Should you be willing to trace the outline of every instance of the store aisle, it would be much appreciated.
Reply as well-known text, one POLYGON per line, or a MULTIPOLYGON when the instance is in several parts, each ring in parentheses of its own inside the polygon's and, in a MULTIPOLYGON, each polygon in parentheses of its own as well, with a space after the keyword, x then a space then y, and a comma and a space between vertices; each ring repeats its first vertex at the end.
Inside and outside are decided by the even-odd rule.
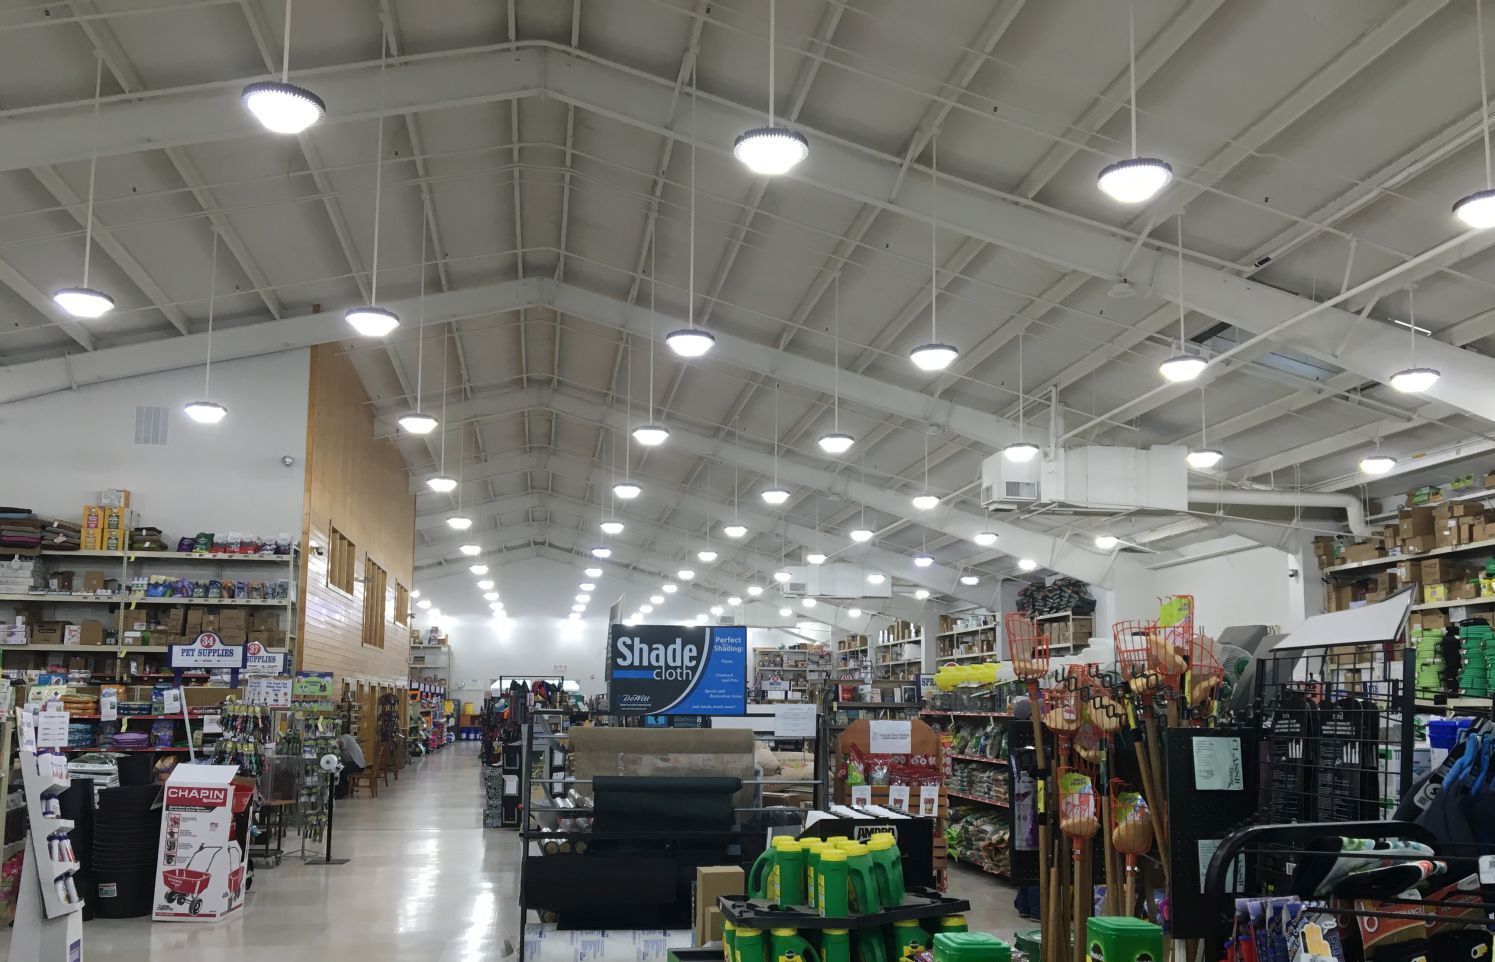
MULTIPOLYGON (((337 804, 333 855, 353 859, 343 866, 309 866, 290 856, 277 868, 259 870, 245 910, 223 924, 154 923, 147 919, 97 920, 84 924, 85 958, 113 962, 186 962, 213 957, 230 962, 496 962, 503 957, 505 938, 516 929, 517 841, 512 832, 483 831, 477 743, 457 743, 428 758, 415 760, 377 799, 361 797, 337 804)), ((8 935, 0 939, 0 959, 8 949, 8 935)))

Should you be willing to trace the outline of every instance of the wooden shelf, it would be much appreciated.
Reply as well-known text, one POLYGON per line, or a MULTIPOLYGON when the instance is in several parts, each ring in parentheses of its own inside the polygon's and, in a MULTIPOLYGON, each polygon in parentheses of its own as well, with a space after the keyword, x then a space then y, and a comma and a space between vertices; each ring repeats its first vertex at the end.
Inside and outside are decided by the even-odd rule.
POLYGON ((948 796, 990 805, 1002 808, 1010 808, 1010 803, 987 797, 954 791, 947 788, 946 793, 948 796))
POLYGON ((920 714, 933 715, 943 715, 955 717, 986 717, 1009 718, 1013 717, 1010 712, 992 711, 952 711, 929 709, 923 709, 920 714))
POLYGON ((1403 561, 1419 561, 1424 559, 1476 551, 1495 549, 1495 539, 1488 539, 1468 544, 1436 548, 1419 554, 1390 556, 1358 562, 1350 562, 1322 569, 1323 574, 1332 574, 1347 571, 1367 570, 1395 565, 1403 561))
POLYGON ((1487 596, 1474 599, 1467 599, 1453 600, 1412 605, 1410 610, 1414 612, 1419 611, 1445 609, 1464 606, 1482 606, 1495 605, 1495 596, 1487 596))
POLYGON ((989 764, 1000 765, 1006 765, 1008 760, 999 758, 991 758, 984 756, 950 753, 948 757, 957 760, 981 762, 989 764))

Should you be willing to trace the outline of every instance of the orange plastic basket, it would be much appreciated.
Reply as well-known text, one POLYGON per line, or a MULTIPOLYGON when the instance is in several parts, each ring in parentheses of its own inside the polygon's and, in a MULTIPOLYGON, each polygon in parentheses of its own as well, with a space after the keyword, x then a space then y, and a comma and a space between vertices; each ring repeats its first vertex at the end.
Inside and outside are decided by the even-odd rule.
POLYGON ((1185 694, 1190 707, 1200 708, 1216 697, 1224 682, 1224 670, 1217 656, 1215 641, 1202 632, 1195 632, 1190 643, 1188 690, 1185 694))
POLYGON ((1050 647, 1047 635, 1027 616, 1018 612, 1011 612, 1004 617, 1004 630, 1015 676, 1021 681, 1036 682, 1048 672, 1050 663, 1050 647))

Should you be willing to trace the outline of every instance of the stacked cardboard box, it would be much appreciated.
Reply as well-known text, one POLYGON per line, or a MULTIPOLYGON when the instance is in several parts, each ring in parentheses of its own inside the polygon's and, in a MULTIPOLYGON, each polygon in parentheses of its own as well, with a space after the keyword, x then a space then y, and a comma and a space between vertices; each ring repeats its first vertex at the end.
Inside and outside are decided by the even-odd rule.
POLYGON ((127 506, 87 505, 83 508, 80 537, 80 550, 100 550, 123 551, 129 547, 130 529, 137 524, 136 514, 127 506))

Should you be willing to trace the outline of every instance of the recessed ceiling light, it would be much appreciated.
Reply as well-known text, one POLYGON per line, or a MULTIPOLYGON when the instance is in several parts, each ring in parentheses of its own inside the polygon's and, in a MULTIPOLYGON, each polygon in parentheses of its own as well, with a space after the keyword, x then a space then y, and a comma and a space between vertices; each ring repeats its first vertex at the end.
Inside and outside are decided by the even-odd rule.
POLYGON ((802 599, 802 606, 807 609, 816 607, 818 601, 813 597, 806 597, 802 599))
POLYGON ((864 614, 861 608, 853 607, 847 610, 847 614, 853 618, 859 618, 864 614))
POLYGON ((749 585, 746 590, 749 596, 754 597, 758 597, 762 595, 764 591, 764 587, 757 585, 749 585))
POLYGON ((790 492, 785 489, 775 487, 763 490, 760 496, 765 503, 774 506, 782 505, 790 498, 790 492))
POLYGON ((1030 572, 1036 570, 1039 566, 1035 560, 1027 558, 1021 558, 1018 562, 1019 569, 1025 572, 1030 572))
POLYGON ((979 576, 972 574, 966 574, 961 576, 959 580, 963 585, 972 586, 979 584, 980 579, 979 576))
POLYGON ((675 330, 665 336, 665 342, 677 355, 687 358, 697 358, 709 352, 715 344, 715 336, 700 328, 688 327, 675 330))
POLYGON ((690 582, 694 580, 696 573, 693 569, 681 569, 676 572, 677 579, 682 582, 690 582))
POLYGON ((1440 372, 1430 368, 1409 368, 1397 372, 1390 377, 1390 384, 1396 390, 1403 393, 1422 393, 1430 389, 1440 378, 1440 372))
POLYGON ((678 586, 673 583, 666 583, 662 586, 662 590, 667 594, 675 594, 678 590, 678 586))
POLYGON ((1380 454, 1370 454, 1361 459, 1359 463, 1360 470, 1367 475, 1384 475, 1391 471, 1396 465, 1396 459, 1388 455, 1380 454))
POLYGON ((323 119, 326 112, 325 103, 315 94, 305 88, 285 82, 264 81, 248 84, 241 93, 241 103, 268 132, 289 135, 300 134, 323 119))
POLYGON ((825 554, 818 552, 812 552, 805 555, 806 564, 817 565, 823 564, 828 558, 825 554))
POLYGON ((818 443, 822 450, 831 455, 841 455, 850 450, 854 443, 854 439, 851 435, 839 432, 833 432, 823 435, 818 439, 818 443))
POLYGON ((612 549, 607 546, 596 546, 591 549, 591 555, 600 559, 606 559, 611 557, 612 553, 612 549))
POLYGON ((1208 365, 1207 361, 1197 354, 1187 353, 1173 356, 1163 361, 1159 366, 1159 371, 1166 380, 1175 383, 1180 383, 1192 381, 1198 378, 1208 365))
POLYGON ((612 535, 616 535, 622 533, 624 529, 624 524, 616 520, 607 520, 600 523, 600 528, 605 534, 612 535))
POLYGON ((809 146, 805 137, 797 132, 781 126, 767 126, 749 129, 737 137, 733 146, 734 156, 753 173, 762 176, 779 176, 791 170, 808 156, 809 146))
POLYGON ((53 301, 70 316, 83 319, 94 319, 102 316, 114 308, 114 301, 108 295, 94 289, 83 287, 70 287, 57 290, 52 296, 53 301))
POLYGON ((926 600, 930 597, 930 593, 927 589, 919 588, 914 593, 915 598, 919 600, 926 600))
POLYGON ((1136 157, 1108 165, 1099 173, 1097 183, 1099 188, 1117 202, 1129 204, 1142 203, 1156 196, 1172 179, 1171 166, 1162 160, 1154 158, 1136 157))
POLYGON ((700 562, 709 564, 718 559, 718 552, 708 549, 704 549, 697 552, 697 557, 700 562))
POLYGON ((954 347, 948 344, 930 343, 914 348, 910 353, 910 359, 922 371, 938 371, 946 368, 958 358, 960 352, 954 347))
POLYGON ((642 490, 640 485, 629 481, 625 481, 613 485, 612 490, 614 495, 621 500, 631 500, 640 496, 642 490))
POLYGON ((399 327, 400 323, 398 316, 392 312, 381 308, 370 306, 364 306, 347 310, 344 316, 346 321, 358 334, 368 337, 383 337, 399 327))
POLYGON ((662 445, 668 438, 670 433, 668 429, 661 425, 653 424, 648 424, 633 429, 632 434, 635 441, 647 447, 654 447, 662 445))
POLYGON ((468 530, 472 525, 472 518, 465 516, 457 515, 446 518, 446 522, 453 530, 462 531, 468 530))
POLYGON ((1207 448, 1198 450, 1191 450, 1186 456, 1186 460, 1191 467, 1200 470, 1208 470, 1219 464, 1223 458, 1223 452, 1217 449, 1207 448))
POLYGON ((500 598, 498 592, 488 591, 483 596, 486 601, 495 602, 500 598))
POLYGON ((463 555, 474 556, 481 554, 482 548, 480 544, 467 543, 459 546, 459 550, 463 555))
POLYGON ((1107 534, 1101 534, 1094 537, 1094 543, 1095 547, 1101 550, 1110 550, 1118 546, 1119 540, 1116 536, 1107 534))
POLYGON ((476 582, 477 586, 480 590, 487 591, 492 590, 495 586, 495 582, 490 579, 482 579, 476 582))
POLYGON ((216 424, 222 421, 228 413, 226 407, 213 401, 201 400, 190 402, 184 406, 184 411, 194 422, 202 424, 216 424))
POLYGON ((1039 452, 1039 447, 1031 442, 1019 441, 1008 445, 1003 448, 1003 455, 1006 460, 1016 463, 1025 463, 1031 461, 1039 452))
POLYGON ((886 577, 883 573, 873 572, 866 575, 866 580, 869 584, 876 585, 881 585, 886 581, 886 577))
POLYGON ((920 510, 930 510, 938 506, 939 502, 939 498, 933 494, 923 493, 912 497, 912 503, 915 509, 920 510))
POLYGON ((411 411, 399 416, 397 422, 400 428, 409 433, 420 435, 428 434, 435 430, 439 422, 435 417, 418 411, 411 411))
POLYGON ((714 605, 709 610, 712 616, 720 617, 724 612, 725 609, 719 605, 714 605))
POLYGON ((792 609, 787 607, 781 607, 778 612, 780 617, 788 618, 793 616, 794 613, 792 609))
POLYGON ((865 543, 871 540, 874 536, 874 532, 869 529, 863 528, 856 528, 849 532, 849 536, 851 540, 857 543, 865 543))
POLYGON ((745 536, 748 530, 746 526, 736 523, 732 523, 724 526, 722 530, 725 535, 734 539, 739 539, 745 536))
POLYGON ((590 566, 584 569, 584 574, 590 578, 600 578, 603 574, 603 569, 599 567, 590 566))
POLYGON ((934 559, 930 556, 926 554, 919 554, 914 557, 913 562, 916 567, 925 568, 929 567, 934 563, 934 559))
POLYGON ((489 566, 485 564, 474 564, 469 566, 470 573, 481 576, 487 574, 489 570, 489 566))
POLYGON ((987 531, 982 531, 974 535, 972 540, 979 546, 988 547, 996 543, 999 537, 995 532, 987 531))
POLYGON ((438 493, 446 493, 452 491, 457 487, 457 483, 456 479, 442 475, 437 475, 427 479, 426 484, 431 491, 438 493))

